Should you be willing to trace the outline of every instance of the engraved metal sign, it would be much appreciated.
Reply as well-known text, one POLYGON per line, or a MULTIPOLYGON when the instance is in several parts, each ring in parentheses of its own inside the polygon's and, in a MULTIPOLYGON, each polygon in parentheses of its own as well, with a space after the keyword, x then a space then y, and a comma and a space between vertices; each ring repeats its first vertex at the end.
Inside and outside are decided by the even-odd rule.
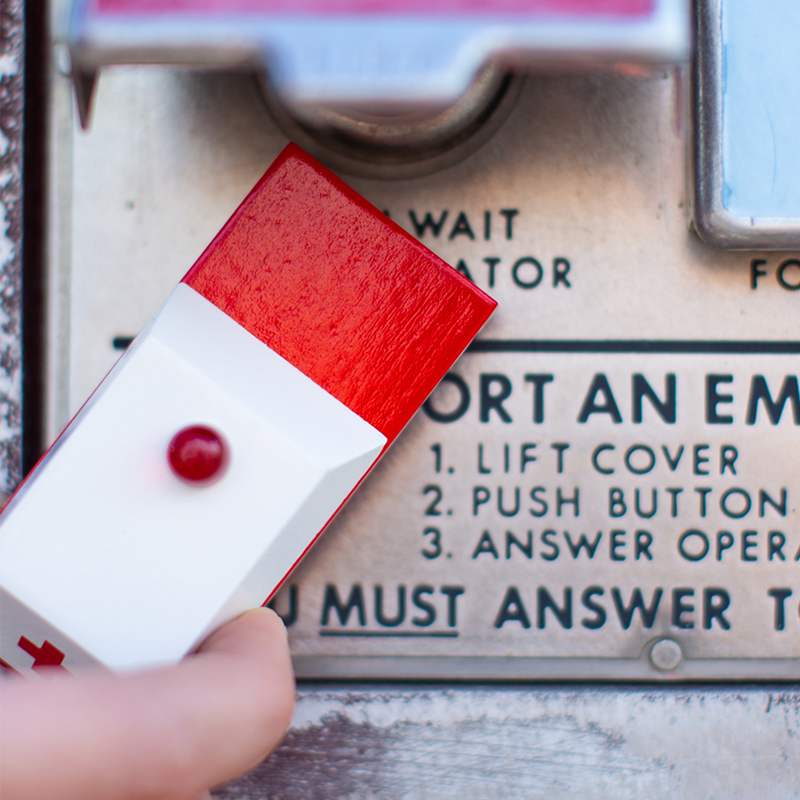
MULTIPOLYGON (((650 77, 529 77, 508 119, 487 143, 460 163, 431 174, 392 181, 345 177, 356 189, 500 302, 498 312, 273 601, 287 623, 300 677, 446 678, 785 679, 800 675, 800 447, 800 330, 800 253, 723 252, 706 245, 688 228, 684 79, 676 72, 650 77)), ((232 79, 121 69, 101 81, 92 133, 75 135, 71 256, 53 270, 72 285, 69 306, 53 319, 51 430, 84 399, 116 357, 125 337, 135 333, 286 141, 257 104, 255 90, 232 79), (123 153, 137 150, 135 166, 123 153)))

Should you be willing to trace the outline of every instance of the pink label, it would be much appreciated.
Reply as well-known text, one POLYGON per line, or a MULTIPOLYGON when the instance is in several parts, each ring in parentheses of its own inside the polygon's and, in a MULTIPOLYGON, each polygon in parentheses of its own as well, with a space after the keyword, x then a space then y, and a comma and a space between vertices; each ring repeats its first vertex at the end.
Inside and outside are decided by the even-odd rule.
POLYGON ((564 15, 578 17, 626 17, 649 16, 654 10, 656 0, 402 0, 286 0, 94 0, 90 7, 95 13, 136 15, 141 14, 266 14, 297 15, 310 13, 320 15, 402 15, 415 16, 454 15, 508 15, 545 16, 564 15))

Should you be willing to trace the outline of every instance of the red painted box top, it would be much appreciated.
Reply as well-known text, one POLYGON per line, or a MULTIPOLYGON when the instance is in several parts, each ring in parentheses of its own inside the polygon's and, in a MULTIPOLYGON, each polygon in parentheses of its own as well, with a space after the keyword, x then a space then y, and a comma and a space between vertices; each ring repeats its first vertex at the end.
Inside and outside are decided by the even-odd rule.
POLYGON ((183 279, 186 283, 392 441, 495 309, 495 302, 295 145, 287 146, 183 279))

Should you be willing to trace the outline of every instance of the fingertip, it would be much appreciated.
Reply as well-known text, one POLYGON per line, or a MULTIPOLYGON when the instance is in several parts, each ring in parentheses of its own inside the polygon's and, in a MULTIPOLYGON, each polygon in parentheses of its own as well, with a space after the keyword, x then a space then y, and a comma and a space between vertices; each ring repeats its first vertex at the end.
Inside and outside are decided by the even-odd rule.
POLYGON ((211 655, 227 663, 226 672, 232 669, 236 677, 233 682, 244 695, 240 694, 253 716, 256 727, 272 733, 263 739, 268 745, 262 757, 276 747, 275 730, 282 735, 290 724, 295 709, 296 687, 286 627, 280 617, 271 609, 261 607, 246 612, 212 633, 199 649, 197 655, 201 660, 211 655))
POLYGON ((288 652, 288 637, 286 629, 280 617, 270 609, 263 607, 248 611, 217 629, 202 643, 197 652, 228 651, 244 655, 250 650, 257 651, 263 648, 288 652))
POLYGON ((15 779, 30 784, 30 775, 35 773, 41 792, 30 797, 191 797, 203 786, 217 785, 256 765, 278 745, 290 723, 294 709, 295 685, 285 626, 273 611, 255 608, 215 631, 195 654, 176 666, 127 676, 91 675, 31 683, 21 681, 4 694, 4 728, 15 731, 16 751, 28 756, 11 757, 16 769, 3 769, 3 798, 15 779), (53 792, 56 778, 60 793, 53 792), (69 738, 58 732, 69 729, 69 738))
POLYGON ((245 619, 247 624, 258 625, 265 626, 269 631, 275 635, 280 635, 288 639, 288 632, 282 618, 272 609, 266 606, 263 606, 250 610, 241 615, 240 619, 245 619))

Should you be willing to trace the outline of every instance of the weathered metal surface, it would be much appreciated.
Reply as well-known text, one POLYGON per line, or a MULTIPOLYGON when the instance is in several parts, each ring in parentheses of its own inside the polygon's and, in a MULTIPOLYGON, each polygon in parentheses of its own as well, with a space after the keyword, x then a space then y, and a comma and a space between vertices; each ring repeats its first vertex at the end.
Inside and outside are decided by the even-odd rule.
POLYGON ((302 685, 295 720, 282 746, 258 769, 216 793, 218 800, 319 800, 419 798, 486 800, 497 798, 584 798, 616 800, 647 798, 721 798, 737 800, 796 798, 800 792, 800 693, 779 688, 681 689, 494 687, 339 687, 302 685))
POLYGON ((24 21, 22 0, 3 0, 0 10, 0 497, 12 491, 21 479, 21 398, 22 394, 21 345, 22 229, 22 177, 24 21))

